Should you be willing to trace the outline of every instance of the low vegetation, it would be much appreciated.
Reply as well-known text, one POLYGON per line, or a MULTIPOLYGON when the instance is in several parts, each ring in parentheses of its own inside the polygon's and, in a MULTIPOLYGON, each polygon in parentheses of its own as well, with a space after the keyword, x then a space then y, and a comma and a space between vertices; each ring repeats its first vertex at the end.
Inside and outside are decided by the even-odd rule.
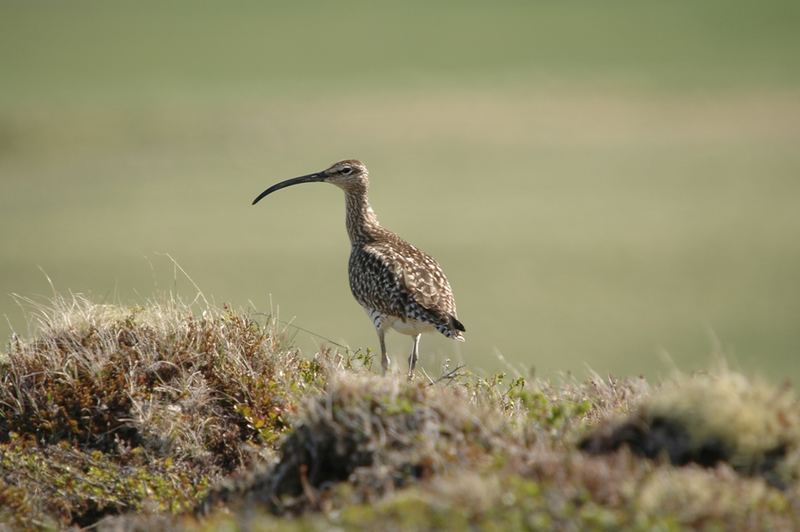
POLYGON ((660 385, 595 376, 581 382, 568 378, 553 381, 500 374, 488 376, 458 368, 444 368, 440 377, 409 382, 397 376, 380 377, 372 369, 372 353, 323 351, 309 358, 300 355, 274 320, 261 320, 227 308, 196 308, 171 300, 138 308, 98 305, 76 297, 37 308, 37 329, 30 339, 13 338, 0 359, 0 529, 53 529, 75 526, 112 530, 316 529, 343 528, 408 530, 483 528, 499 530, 556 529, 796 529, 800 524, 800 406, 790 387, 777 387, 724 369, 673 379, 660 385))

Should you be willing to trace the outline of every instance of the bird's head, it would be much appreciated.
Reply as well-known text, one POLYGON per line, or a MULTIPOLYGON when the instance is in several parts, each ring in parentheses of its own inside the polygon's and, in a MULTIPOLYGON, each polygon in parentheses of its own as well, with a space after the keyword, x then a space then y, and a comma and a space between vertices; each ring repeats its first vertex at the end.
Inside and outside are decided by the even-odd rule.
POLYGON ((367 168, 361 161, 355 160, 343 160, 332 165, 328 168, 322 171, 286 180, 278 183, 270 187, 263 192, 253 201, 253 205, 269 194, 283 188, 298 184, 312 182, 328 182, 337 186, 346 191, 354 191, 360 189, 366 189, 368 182, 368 172, 367 168))

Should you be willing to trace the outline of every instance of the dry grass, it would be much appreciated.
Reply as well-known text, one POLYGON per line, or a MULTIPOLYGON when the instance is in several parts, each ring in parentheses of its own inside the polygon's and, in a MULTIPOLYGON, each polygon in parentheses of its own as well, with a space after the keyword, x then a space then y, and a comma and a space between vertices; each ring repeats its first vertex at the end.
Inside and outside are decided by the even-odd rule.
POLYGON ((644 381, 593 377, 581 383, 568 378, 557 382, 459 372, 433 383, 373 375, 370 355, 324 352, 306 360, 289 346, 273 320, 261 325, 232 309, 192 308, 173 300, 134 309, 98 305, 76 298, 59 300, 39 310, 39 333, 30 340, 15 339, 2 357, 0 400, 0 522, 19 529, 94 525, 104 530, 149 530, 238 528, 323 530, 331 527, 398 530, 462 529, 468 527, 503 529, 679 529, 683 528, 788 529, 797 526, 800 507, 797 403, 790 389, 774 387, 725 370, 676 379, 655 388, 644 381), (681 444, 681 460, 672 459, 676 441, 681 444))
MULTIPOLYGON (((297 408, 299 398, 321 378, 319 365, 281 343, 283 336, 272 321, 263 327, 247 317, 227 309, 205 308, 196 316, 188 306, 174 300, 132 309, 93 304, 79 297, 55 300, 50 307, 38 307, 39 335, 30 341, 13 340, 0 366, 0 441, 22 456, 46 454, 63 445, 81 456, 63 457, 67 464, 99 456, 123 466, 146 467, 166 461, 186 471, 185 484, 176 486, 178 507, 190 506, 214 480, 271 453, 280 434, 289 428, 288 419, 297 408)), ((66 505, 57 512, 62 525, 82 521, 83 509, 66 505)), ((139 508, 139 502, 151 496, 146 493, 133 493, 115 508, 139 508)), ((28 478, 58 490, 58 483, 49 481, 48 471, 37 471, 28 478)))

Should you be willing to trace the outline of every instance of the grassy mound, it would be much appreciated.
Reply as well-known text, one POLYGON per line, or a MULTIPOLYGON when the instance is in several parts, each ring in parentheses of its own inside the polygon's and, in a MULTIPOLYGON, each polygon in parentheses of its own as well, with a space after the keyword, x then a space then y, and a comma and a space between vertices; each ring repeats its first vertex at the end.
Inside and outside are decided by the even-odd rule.
POLYGON ((8 486, 25 487, 29 493, 40 493, 29 501, 33 519, 45 514, 61 525, 86 524, 105 514, 142 509, 147 501, 155 500, 155 507, 175 511, 193 507, 210 483, 273 452, 280 434, 289 429, 287 420, 308 388, 316 386, 321 372, 318 364, 281 345, 281 336, 272 324, 265 328, 227 309, 207 309, 197 317, 186 306, 174 301, 142 308, 127 309, 95 304, 79 298, 56 301, 52 307, 39 309, 39 336, 29 341, 13 340, 0 361, 0 444, 4 445, 3 478, 8 486))
POLYGON ((636 453, 651 458, 664 457, 677 466, 695 462, 708 468, 724 462, 742 474, 762 476, 775 487, 786 487, 800 479, 800 471, 797 467, 800 450, 800 405, 789 388, 775 388, 763 382, 752 382, 740 375, 728 372, 721 372, 710 375, 697 375, 670 383, 640 404, 636 411, 624 421, 608 423, 581 441, 581 449, 598 454, 615 451, 624 445, 636 453))
POLYGON ((432 384, 372 374, 370 355, 322 352, 307 360, 292 349, 272 320, 264 326, 228 308, 193 310, 175 301, 133 309, 97 305, 75 298, 40 310, 38 332, 31 340, 14 339, 0 360, 0 523, 19 529, 55 528, 73 525, 109 529, 187 530, 227 528, 313 530, 333 527, 402 530, 489 528, 504 530, 541 529, 678 529, 682 528, 789 529, 800 526, 798 404, 791 392, 726 371, 681 378, 655 388, 644 381, 594 377, 580 383, 567 378, 557 382, 453 371, 432 384))
MULTIPOLYGON (((376 500, 396 490, 452 469, 479 468, 490 463, 511 445, 519 445, 517 431, 511 430, 507 419, 488 407, 473 403, 463 387, 433 387, 426 384, 409 384, 394 378, 388 379, 371 375, 338 372, 331 375, 324 394, 309 400, 296 426, 281 447, 281 458, 275 465, 234 488, 241 500, 263 502, 275 514, 294 513, 335 507, 333 490, 340 483, 347 482, 355 500, 363 502, 376 500)), ((233 499, 230 486, 212 493, 204 503, 206 510, 221 499, 229 502, 233 499)))

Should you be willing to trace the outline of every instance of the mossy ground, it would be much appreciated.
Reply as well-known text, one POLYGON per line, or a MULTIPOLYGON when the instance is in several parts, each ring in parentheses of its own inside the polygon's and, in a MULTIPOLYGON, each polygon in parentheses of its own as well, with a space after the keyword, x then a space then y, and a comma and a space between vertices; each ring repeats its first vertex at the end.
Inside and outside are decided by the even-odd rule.
POLYGON ((485 376, 461 369, 437 381, 375 375, 370 354, 327 351, 305 358, 292 348, 274 320, 265 324, 226 308, 193 309, 173 300, 133 309, 93 304, 77 297, 40 308, 38 332, 30 339, 14 339, 0 358, 0 523, 14 529, 47 529, 93 525, 101 529, 275 529, 322 530, 330 528, 404 530, 450 529, 677 530, 686 528, 785 529, 800 527, 800 409, 791 389, 775 387, 726 370, 679 378, 657 386, 640 379, 590 378, 581 383, 567 378, 554 382, 500 374, 485 376))

